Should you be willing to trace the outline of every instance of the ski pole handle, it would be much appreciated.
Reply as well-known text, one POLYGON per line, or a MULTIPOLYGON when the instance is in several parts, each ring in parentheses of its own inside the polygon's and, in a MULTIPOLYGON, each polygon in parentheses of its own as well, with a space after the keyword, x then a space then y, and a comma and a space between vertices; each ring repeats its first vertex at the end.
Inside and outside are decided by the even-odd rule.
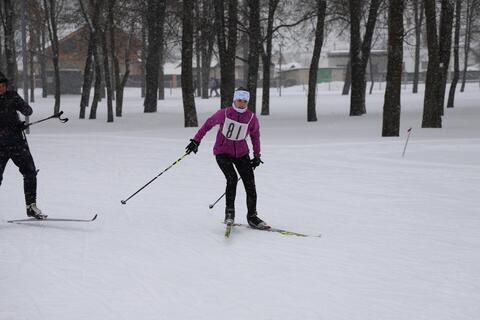
POLYGON ((70 119, 66 118, 61 118, 61 114, 62 116, 64 112, 62 111, 61 111, 55 115, 53 115, 57 118, 63 123, 67 122, 70 119))
POLYGON ((66 118, 61 118, 64 112, 62 111, 59 112, 53 115, 46 118, 25 124, 24 129, 25 129, 31 126, 45 121, 50 119, 57 118, 63 123, 67 122, 70 119, 66 118))

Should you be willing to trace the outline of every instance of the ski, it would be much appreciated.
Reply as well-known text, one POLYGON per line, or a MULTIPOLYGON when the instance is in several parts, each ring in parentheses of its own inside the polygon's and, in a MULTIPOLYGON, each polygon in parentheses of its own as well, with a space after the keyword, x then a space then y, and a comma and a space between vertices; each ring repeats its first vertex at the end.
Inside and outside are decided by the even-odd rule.
POLYGON ((225 238, 229 238, 230 236, 231 231, 233 226, 233 224, 226 224, 225 235, 224 234, 225 238))
POLYGON ((309 237, 321 237, 321 235, 315 235, 300 233, 287 230, 283 229, 270 227, 271 228, 263 229, 254 228, 246 224, 238 223, 234 223, 233 226, 241 227, 254 230, 271 232, 278 233, 285 236, 309 237))
POLYGON ((60 218, 50 218, 48 217, 44 219, 29 218, 23 219, 17 219, 9 220, 6 222, 11 223, 23 223, 38 222, 42 223, 43 222, 90 222, 95 221, 98 215, 96 213, 92 218, 88 219, 80 219, 60 218))

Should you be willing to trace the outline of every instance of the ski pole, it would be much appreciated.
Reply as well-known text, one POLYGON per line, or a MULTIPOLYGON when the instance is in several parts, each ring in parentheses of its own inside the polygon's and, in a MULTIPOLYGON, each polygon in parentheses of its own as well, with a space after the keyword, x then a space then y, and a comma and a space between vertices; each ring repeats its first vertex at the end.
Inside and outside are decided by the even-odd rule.
POLYGON ((66 118, 61 118, 62 114, 63 116, 63 111, 61 111, 53 115, 43 119, 36 121, 28 123, 25 123, 24 121, 24 127, 25 129, 31 126, 32 125, 37 124, 44 121, 55 118, 57 118, 63 123, 67 122, 70 119, 66 118))
MULTIPOLYGON (((226 190, 213 204, 209 204, 209 209, 211 209, 225 196, 226 192, 226 190)), ((237 181, 238 183, 241 179, 241 178, 240 176, 237 181)))
POLYGON ((407 137, 404 148, 402 154, 402 158, 404 157, 407 146, 409 139, 412 129, 411 127, 406 131, 408 132, 407 137))
MULTIPOLYGON (((226 194, 226 190, 213 204, 209 204, 209 209, 212 209, 226 194)), ((241 178, 240 176, 237 181, 238 183, 241 179, 241 178)), ((263 164, 264 162, 261 160, 259 161, 263 164)), ((255 170, 255 168, 252 169, 255 170)))
POLYGON ((188 153, 185 153, 184 155, 179 158, 173 163, 168 167, 144 185, 134 193, 124 200, 121 200, 121 202, 124 206, 127 202, 127 201, 133 197, 150 184, 168 170, 183 159, 184 157, 188 155, 188 153))

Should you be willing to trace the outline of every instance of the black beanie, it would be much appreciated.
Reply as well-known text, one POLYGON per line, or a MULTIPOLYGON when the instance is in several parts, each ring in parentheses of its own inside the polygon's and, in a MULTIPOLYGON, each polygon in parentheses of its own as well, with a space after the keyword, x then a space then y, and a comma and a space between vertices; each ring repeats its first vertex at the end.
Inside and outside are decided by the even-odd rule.
POLYGON ((8 80, 2 72, 0 72, 0 83, 7 83, 8 85, 8 80))

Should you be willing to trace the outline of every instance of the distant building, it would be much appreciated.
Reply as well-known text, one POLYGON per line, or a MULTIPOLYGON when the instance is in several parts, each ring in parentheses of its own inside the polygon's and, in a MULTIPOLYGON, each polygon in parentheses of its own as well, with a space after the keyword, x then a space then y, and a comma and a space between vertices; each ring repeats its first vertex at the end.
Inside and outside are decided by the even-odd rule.
MULTIPOLYGON (((85 67, 85 61, 86 61, 90 32, 87 26, 83 26, 59 40, 59 61, 60 69, 75 69, 83 71, 85 67)), ((139 53, 142 51, 142 45, 140 40, 134 37, 132 37, 131 48, 129 56, 130 60, 130 76, 141 75, 141 61, 139 53)), ((125 73, 125 68, 124 64, 126 47, 128 43, 129 34, 119 29, 116 33, 116 49, 120 67, 120 73, 125 73)), ((54 68, 49 60, 48 70, 52 70, 54 68)), ((109 41, 109 37, 107 37, 107 46, 110 46, 109 41)), ((48 53, 51 49, 47 48, 48 53)))
MULTIPOLYGON (((81 94, 81 90, 83 82, 83 76, 81 71, 77 69, 60 69, 60 90, 61 94, 81 94)), ((47 92, 51 93, 55 93, 55 88, 54 75, 52 69, 47 72, 47 92)))
MULTIPOLYGON (((348 50, 334 50, 322 54, 320 58, 317 76, 317 83, 336 81, 345 81, 346 71, 350 57, 348 50)), ((283 86, 308 85, 309 71, 310 67, 297 62, 292 62, 285 64, 276 66, 276 70, 278 74, 276 78, 278 84, 280 78, 283 86)), ((372 71, 376 80, 383 80, 386 74, 387 60, 387 50, 371 50, 371 62, 367 66, 366 74, 368 80, 370 77, 370 71, 372 71)))
MULTIPOLYGON (((69 93, 75 93, 80 94, 88 48, 88 44, 90 32, 87 26, 84 26, 59 39, 59 63, 61 83, 61 90, 62 94, 69 93)), ((130 79, 141 78, 141 61, 139 53, 141 52, 141 41, 133 37, 131 45, 131 49, 129 57, 130 61, 130 79)), ((117 56, 119 60, 120 73, 125 73, 125 66, 124 64, 126 47, 128 42, 128 34, 119 30, 116 35, 117 56)), ((51 59, 47 59, 47 83, 49 87, 48 92, 54 92, 53 85, 53 65, 51 59)), ((51 55, 51 46, 46 49, 47 55, 51 55)), ((37 74, 39 74, 39 67, 37 64, 37 74)))

